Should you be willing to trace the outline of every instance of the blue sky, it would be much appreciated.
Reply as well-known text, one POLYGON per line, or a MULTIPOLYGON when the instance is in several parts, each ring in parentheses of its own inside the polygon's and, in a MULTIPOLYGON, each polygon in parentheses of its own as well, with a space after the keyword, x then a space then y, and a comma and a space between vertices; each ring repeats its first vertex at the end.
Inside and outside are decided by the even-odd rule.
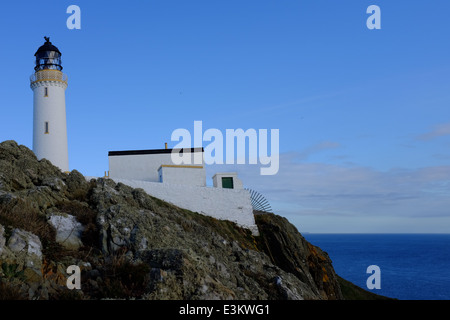
POLYGON ((288 218, 303 232, 450 232, 450 52, 448 15, 450 5, 448 1, 319 0, 295 1, 213 0, 131 1, 57 1, 41 2, 9 1, 0 7, 1 58, 3 71, 0 89, 1 120, 0 141, 11 139, 32 148, 32 97, 28 77, 32 74, 34 54, 47 35, 62 52, 64 71, 70 77, 66 96, 70 167, 90 176, 102 176, 108 168, 107 151, 163 148, 177 128, 192 130, 194 121, 201 120, 205 129, 280 129, 280 170, 276 176, 260 176, 257 166, 208 166, 208 182, 215 171, 237 170, 245 185, 264 194, 276 212, 288 218), (66 8, 73 3, 81 7, 81 30, 68 30, 66 8), (381 30, 368 30, 366 8, 373 3, 381 8, 381 30))

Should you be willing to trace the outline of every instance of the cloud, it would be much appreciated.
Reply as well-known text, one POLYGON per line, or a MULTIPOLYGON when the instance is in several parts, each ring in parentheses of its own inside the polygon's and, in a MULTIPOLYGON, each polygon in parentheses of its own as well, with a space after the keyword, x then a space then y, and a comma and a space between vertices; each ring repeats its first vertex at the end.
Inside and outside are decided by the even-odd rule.
POLYGON ((301 152, 297 154, 297 159, 302 159, 300 160, 306 159, 311 155, 323 151, 327 150, 334 149, 341 147, 340 143, 329 141, 324 141, 317 144, 311 146, 307 148, 301 152))
POLYGON ((431 140, 438 137, 450 135, 450 123, 443 123, 445 124, 440 124, 435 126, 431 131, 418 136, 417 139, 418 140, 426 141, 431 140))
MULTIPOLYGON (((262 193, 268 200, 275 211, 281 215, 314 216, 326 223, 326 217, 385 217, 386 221, 390 218, 444 217, 450 219, 450 166, 429 167, 414 169, 393 169, 386 171, 379 171, 372 168, 352 165, 348 167, 334 164, 316 163, 308 163, 299 161, 307 152, 280 154, 280 169, 277 175, 271 176, 260 176, 258 166, 242 165, 236 165, 232 168, 224 166, 220 171, 237 171, 245 186, 262 193)), ((333 147, 333 144, 323 144, 322 147, 333 147)), ((310 150, 320 150, 318 146, 310 150)))

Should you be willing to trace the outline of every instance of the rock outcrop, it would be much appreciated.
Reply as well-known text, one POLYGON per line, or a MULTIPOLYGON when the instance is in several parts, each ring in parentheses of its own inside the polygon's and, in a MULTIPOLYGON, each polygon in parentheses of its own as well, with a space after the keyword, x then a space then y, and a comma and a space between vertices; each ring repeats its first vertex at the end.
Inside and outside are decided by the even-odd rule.
POLYGON ((75 170, 66 175, 46 160, 38 161, 33 152, 13 141, 4 141, 0 147, 0 297, 12 299, 100 299, 104 298, 177 299, 343 299, 338 280, 327 254, 308 243, 286 219, 273 214, 258 213, 255 217, 261 235, 255 238, 249 230, 243 229, 231 222, 219 220, 182 209, 150 196, 141 189, 135 189, 108 179, 93 179, 87 182, 82 174, 75 170), (82 273, 81 290, 70 290, 66 287, 67 269, 71 265, 79 266, 82 273))

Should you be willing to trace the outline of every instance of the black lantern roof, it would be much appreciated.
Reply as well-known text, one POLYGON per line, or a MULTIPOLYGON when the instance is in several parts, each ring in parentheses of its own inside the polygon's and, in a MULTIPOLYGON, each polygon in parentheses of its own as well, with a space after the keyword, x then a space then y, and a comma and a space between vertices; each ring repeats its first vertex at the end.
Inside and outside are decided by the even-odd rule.
POLYGON ((36 51, 35 56, 37 56, 40 52, 47 51, 53 51, 58 52, 61 56, 61 53, 58 48, 51 43, 49 37, 45 37, 43 38, 47 41, 36 51))
POLYGON ((47 69, 62 70, 61 61, 61 53, 58 48, 51 43, 49 37, 44 37, 46 41, 35 53, 36 61, 36 65, 35 70, 37 71, 47 69))

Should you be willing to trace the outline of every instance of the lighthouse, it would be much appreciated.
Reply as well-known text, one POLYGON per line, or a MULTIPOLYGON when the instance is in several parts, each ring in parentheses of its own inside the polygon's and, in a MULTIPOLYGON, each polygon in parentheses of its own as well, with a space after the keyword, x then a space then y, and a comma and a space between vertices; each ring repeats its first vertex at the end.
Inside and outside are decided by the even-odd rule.
POLYGON ((51 43, 49 37, 44 37, 46 42, 35 52, 35 71, 30 78, 30 86, 33 91, 33 151, 39 160, 45 158, 64 172, 69 172, 68 153, 67 130, 66 118, 65 91, 68 85, 67 79, 67 75, 62 72, 61 57, 61 53, 58 48, 51 43))

